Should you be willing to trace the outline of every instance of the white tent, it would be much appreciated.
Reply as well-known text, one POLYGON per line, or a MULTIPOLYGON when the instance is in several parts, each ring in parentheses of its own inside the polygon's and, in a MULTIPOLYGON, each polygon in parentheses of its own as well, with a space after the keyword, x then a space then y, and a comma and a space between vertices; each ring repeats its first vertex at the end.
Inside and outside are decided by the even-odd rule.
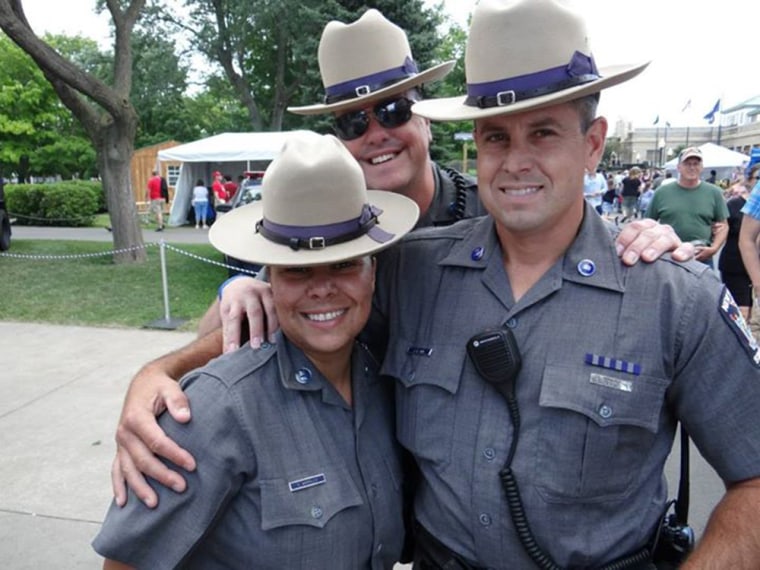
MULTIPOLYGON (((750 158, 748 155, 734 151, 722 146, 709 142, 703 144, 698 147, 702 153, 704 170, 703 177, 707 177, 711 169, 717 170, 718 180, 729 177, 734 168, 746 165, 750 158)), ((665 164, 664 169, 672 171, 677 170, 678 156, 665 164)))
POLYGON ((207 186, 211 186, 211 174, 217 170, 225 174, 229 174, 234 180, 246 170, 264 170, 271 160, 277 156, 288 137, 297 131, 281 132, 233 133, 225 133, 159 151, 157 156, 160 161, 178 161, 182 162, 178 179, 175 184, 175 192, 168 223, 172 225, 183 225, 187 220, 187 215, 190 209, 191 193, 196 181, 201 178, 207 186))

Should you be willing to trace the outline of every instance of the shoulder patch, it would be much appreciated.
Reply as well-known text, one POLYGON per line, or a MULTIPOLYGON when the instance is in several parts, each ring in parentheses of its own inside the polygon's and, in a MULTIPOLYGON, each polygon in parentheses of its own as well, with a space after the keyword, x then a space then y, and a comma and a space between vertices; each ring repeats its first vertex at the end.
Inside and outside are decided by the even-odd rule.
POLYGON ((757 342, 754 338, 748 325, 740 311, 728 289, 724 287, 720 299, 719 312, 739 341, 740 344, 752 361, 756 368, 760 368, 760 349, 757 342))

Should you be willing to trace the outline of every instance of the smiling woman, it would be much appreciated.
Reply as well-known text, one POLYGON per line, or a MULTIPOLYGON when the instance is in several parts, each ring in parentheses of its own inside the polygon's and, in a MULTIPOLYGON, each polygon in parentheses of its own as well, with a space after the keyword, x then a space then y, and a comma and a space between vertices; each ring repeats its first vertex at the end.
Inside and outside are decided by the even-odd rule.
POLYGON ((107 558, 105 569, 132 567, 169 568, 182 562, 199 567, 240 560, 248 567, 391 569, 401 557, 404 536, 402 471, 400 449, 394 437, 393 384, 380 381, 376 361, 356 338, 368 320, 374 288, 375 262, 371 255, 395 243, 416 224, 419 208, 410 198, 388 192, 366 190, 361 168, 337 138, 305 132, 290 139, 264 175, 262 200, 231 210, 213 225, 209 237, 217 248, 242 260, 270 265, 273 300, 282 327, 274 342, 255 349, 248 345, 184 377, 182 384, 193 410, 193 422, 181 427, 165 416, 164 430, 203 463, 202 471, 188 474, 188 490, 180 495, 160 487, 160 505, 156 513, 132 497, 123 509, 112 506, 93 547, 107 558))

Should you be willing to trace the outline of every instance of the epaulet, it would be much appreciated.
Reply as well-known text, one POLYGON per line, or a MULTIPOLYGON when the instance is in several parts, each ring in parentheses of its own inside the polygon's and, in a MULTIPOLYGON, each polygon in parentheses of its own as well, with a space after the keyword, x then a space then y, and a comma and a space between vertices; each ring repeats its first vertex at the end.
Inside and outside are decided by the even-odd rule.
POLYGON ((712 270, 709 266, 693 259, 685 262, 674 260, 670 253, 665 253, 654 262, 665 262, 677 267, 684 271, 686 271, 696 276, 701 276, 707 272, 711 272, 712 270))
POLYGON ((214 377, 230 388, 242 379, 266 365, 277 353, 277 344, 264 343, 261 348, 255 349, 247 343, 234 352, 223 355, 212 360, 203 368, 202 372, 214 377))

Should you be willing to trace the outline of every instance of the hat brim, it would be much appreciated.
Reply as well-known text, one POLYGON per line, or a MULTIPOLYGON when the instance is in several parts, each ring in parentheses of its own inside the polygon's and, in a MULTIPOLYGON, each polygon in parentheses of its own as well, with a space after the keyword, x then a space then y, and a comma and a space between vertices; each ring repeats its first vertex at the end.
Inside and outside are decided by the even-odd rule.
POLYGON ((619 65, 600 69, 600 79, 582 85, 546 95, 535 97, 508 105, 483 108, 465 105, 466 96, 425 100, 415 103, 412 108, 414 113, 426 118, 437 121, 463 121, 517 113, 566 102, 594 93, 629 80, 639 74, 648 66, 650 62, 645 62, 632 65, 619 65))
POLYGON ((394 236, 388 241, 380 243, 365 235, 350 241, 313 250, 301 249, 296 251, 285 245, 274 243, 255 231, 256 223, 263 218, 263 203, 259 201, 235 209, 218 217, 209 232, 209 240, 216 249, 230 256, 250 263, 274 266, 310 266, 332 263, 376 253, 394 244, 415 227, 419 214, 419 208, 414 201, 402 195, 390 192, 377 190, 367 190, 369 203, 383 210, 378 219, 378 227, 394 236))
POLYGON ((320 104, 297 107, 288 107, 287 111, 301 115, 313 115, 339 112, 347 109, 365 105, 386 98, 391 95, 404 92, 413 87, 441 79, 452 70, 456 62, 452 60, 438 65, 418 74, 382 89, 372 92, 367 95, 344 100, 330 104, 320 104))

